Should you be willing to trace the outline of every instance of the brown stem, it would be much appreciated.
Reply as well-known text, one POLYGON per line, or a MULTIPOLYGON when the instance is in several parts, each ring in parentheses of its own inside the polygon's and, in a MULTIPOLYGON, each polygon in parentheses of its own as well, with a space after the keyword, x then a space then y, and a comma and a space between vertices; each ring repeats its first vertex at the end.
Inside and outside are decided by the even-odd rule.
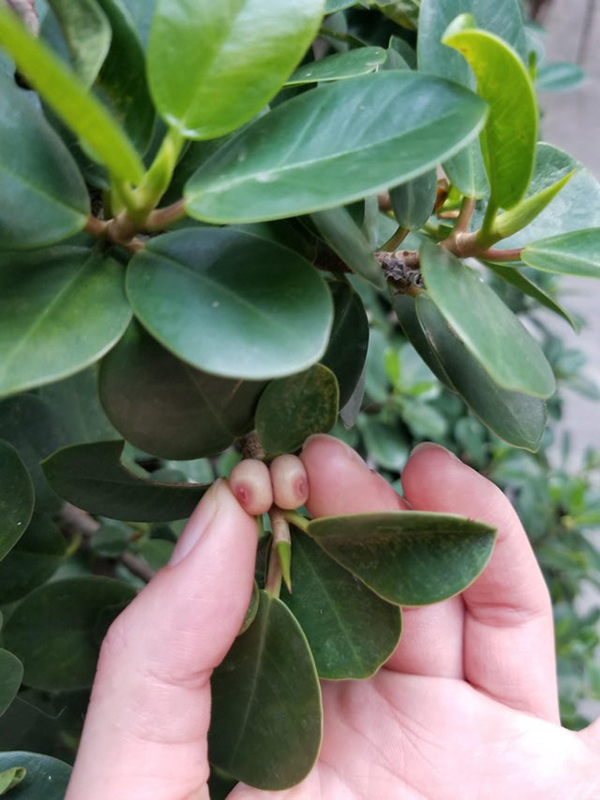
POLYGON ((390 197, 389 192, 383 192, 378 195, 378 207, 380 211, 384 212, 388 212, 392 210, 391 200, 390 197))
POLYGON ((469 225, 475 210, 476 202, 474 198, 468 197, 464 197, 457 220, 456 224, 453 229, 453 234, 457 235, 468 232, 469 225))
POLYGON ((269 516, 273 533, 272 543, 267 576, 265 583, 265 590, 274 597, 279 597, 282 580, 285 579, 289 590, 291 590, 289 579, 289 569, 287 577, 285 576, 279 551, 279 545, 283 543, 286 546, 291 548, 291 537, 288 523, 284 516, 284 512, 278 507, 273 505, 269 512, 269 516))
POLYGON ((256 431, 253 431, 240 440, 242 452, 242 457, 245 459, 258 459, 260 460, 264 458, 266 454, 258 438, 256 431))
POLYGON ((474 255, 478 258, 489 261, 496 261, 500 262, 509 261, 520 261, 523 248, 515 248, 513 249, 489 249, 480 251, 474 255))
POLYGON ((375 256, 382 268, 386 280, 394 289, 396 293, 415 295, 422 291, 423 281, 420 269, 419 253, 415 251, 404 250, 395 252, 377 251, 375 256))
POLYGON ((183 199, 163 208, 157 209, 151 212, 145 224, 144 229, 148 232, 153 232, 160 231, 167 227, 171 224, 185 217, 186 213, 183 199))
POLYGON ((91 235, 100 238, 106 238, 107 234, 107 223, 95 217, 90 215, 87 220, 85 227, 85 231, 91 235))
POLYGON ((411 229, 400 226, 398 228, 389 240, 384 243, 381 247, 380 250, 389 252, 397 250, 397 249, 409 233, 411 229))

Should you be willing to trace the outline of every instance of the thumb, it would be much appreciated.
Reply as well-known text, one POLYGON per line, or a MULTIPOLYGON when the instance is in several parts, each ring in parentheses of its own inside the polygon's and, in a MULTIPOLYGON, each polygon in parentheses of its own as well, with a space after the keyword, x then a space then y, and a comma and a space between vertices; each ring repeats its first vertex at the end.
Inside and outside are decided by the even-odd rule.
POLYGON ((96 677, 78 755, 65 800, 144 800, 154 797, 164 800, 203 800, 209 796, 205 785, 209 774, 206 739, 210 716, 210 678, 212 670, 221 662, 241 627, 251 594, 257 537, 255 521, 238 504, 225 481, 219 481, 210 488, 191 517, 178 542, 169 565, 160 571, 112 625, 102 646, 96 677))
POLYGON ((579 735, 588 747, 600 755, 600 716, 596 720, 587 727, 579 732, 579 735))

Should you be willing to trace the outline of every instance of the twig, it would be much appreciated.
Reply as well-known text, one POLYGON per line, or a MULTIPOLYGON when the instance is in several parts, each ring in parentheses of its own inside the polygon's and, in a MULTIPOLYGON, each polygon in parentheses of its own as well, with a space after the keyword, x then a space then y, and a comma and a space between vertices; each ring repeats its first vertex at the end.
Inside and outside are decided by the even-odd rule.
POLYGON ((244 459, 262 459, 266 456, 264 449, 261 444, 255 431, 254 431, 249 434, 240 440, 241 443, 242 455, 244 459))
POLYGON ((148 232, 155 232, 160 231, 186 216, 186 212, 183 199, 163 208, 157 209, 151 212, 144 226, 144 230, 148 232))
POLYGON ((453 233, 458 234, 465 233, 468 231, 469 225, 475 209, 476 203, 475 199, 470 197, 464 197, 457 220, 456 224, 453 229, 453 233))

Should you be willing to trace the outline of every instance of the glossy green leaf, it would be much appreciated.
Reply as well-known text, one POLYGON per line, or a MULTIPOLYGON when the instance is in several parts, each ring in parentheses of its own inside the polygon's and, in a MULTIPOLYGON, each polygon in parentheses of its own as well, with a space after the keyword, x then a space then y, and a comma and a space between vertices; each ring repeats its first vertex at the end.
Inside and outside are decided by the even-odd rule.
POLYGON ((380 468, 391 470, 398 472, 403 468, 409 458, 411 447, 407 437, 403 432, 398 424, 390 424, 366 415, 360 415, 357 424, 369 453, 380 468))
POLYGON ((8 650, 0 649, 0 716, 4 713, 15 697, 20 687, 23 676, 23 666, 20 660, 8 650))
MULTIPOLYGON (((75 163, 66 148, 38 110, 32 104, 24 91, 18 89, 11 78, 0 72, 0 246, 4 249, 28 247, 32 248, 70 236, 84 227, 89 209, 89 199, 85 185, 75 163)), ((8 13, 0 7, 0 44, 2 14, 8 13)))
POLYGON ((371 4, 378 8, 381 12, 399 25, 410 30, 417 30, 421 0, 393 0, 393 2, 387 2, 387 0, 372 0, 371 4))
POLYGON ((40 468, 40 461, 66 443, 65 433, 58 419, 41 399, 29 394, 24 394, 6 399, 0 402, 0 438, 9 442, 15 447, 28 470, 34 484, 36 500, 36 510, 56 511, 61 506, 61 501, 48 485, 40 468))
POLYGON ((479 419, 498 436, 512 445, 536 452, 540 445, 546 422, 546 410, 544 400, 525 394, 509 391, 498 386, 455 334, 427 294, 420 294, 416 302, 418 317, 430 345, 455 389, 479 419))
POLYGON ((317 32, 324 12, 324 0, 237 0, 233 3, 216 3, 209 0, 158 0, 151 27, 148 48, 148 75, 152 94, 157 108, 169 125, 175 126, 188 138, 211 138, 225 134, 251 119, 276 93, 302 58, 317 32))
MULTIPOLYGON (((523 61, 527 61, 528 52, 519 0, 502 0, 502 13, 498 13, 498 0, 422 0, 419 20, 418 53, 419 70, 446 78, 469 88, 475 88, 474 76, 465 60, 459 53, 441 43, 444 32, 457 15, 465 13, 473 14, 478 26, 499 36, 516 50, 523 61)), ((488 184, 478 142, 475 142, 444 163, 444 168, 452 183, 466 196, 481 197, 488 192, 488 184)))
POLYGON ((3 559, 25 532, 32 516, 35 501, 34 488, 28 472, 16 449, 6 441, 0 439, 0 560, 3 559))
POLYGON ((282 598, 301 626, 308 640, 319 676, 324 679, 366 678, 374 674, 393 652, 400 638, 401 616, 399 608, 383 600, 329 556, 308 536, 301 534, 292 536, 292 595, 282 589, 282 598))
POLYGON ((385 285, 380 265, 375 258, 367 240, 358 226, 346 208, 339 208, 323 210, 312 214, 311 218, 318 231, 329 246, 347 265, 352 271, 366 279, 378 289, 382 289, 385 285))
POLYGON ((501 214, 495 218, 492 227, 492 235, 501 239, 507 238, 525 227, 535 219, 567 184, 574 174, 572 170, 554 184, 523 200, 510 210, 501 214))
POLYGON ((534 242, 525 247, 521 255, 523 261, 530 266, 542 271, 584 277, 600 278, 600 228, 594 228, 568 233, 534 242))
POLYGON ((414 511, 394 512, 361 514, 314 519, 309 523, 308 532, 328 554, 384 599, 400 605, 417 606, 438 602, 458 593, 471 584, 484 568, 491 555, 496 531, 486 524, 453 515, 414 511))
POLYGON ((7 556, 0 563, 0 604, 11 603, 20 599, 50 578, 60 565, 66 548, 67 542, 60 530, 49 514, 34 514, 27 530, 7 556))
POLYGON ((481 100, 465 90, 440 79, 408 71, 388 71, 324 85, 295 97, 279 106, 228 143, 206 164, 198 170, 186 186, 186 205, 189 215, 212 222, 238 222, 280 218, 336 207, 378 192, 422 174, 472 140, 483 125, 486 108, 481 100), (316 129, 310 120, 319 121, 316 129))
POLYGON ((585 78, 585 73, 577 63, 564 62, 555 62, 542 65, 537 71, 536 76, 536 88, 541 90, 552 91, 561 91, 571 89, 580 84, 585 78))
POLYGON ((286 248, 243 231, 233 229, 200 228, 179 231, 152 239, 131 261, 127 279, 127 289, 135 314, 152 336, 178 357, 197 368, 215 375, 252 380, 261 380, 290 374, 306 368, 318 360, 325 351, 332 319, 332 304, 326 284, 318 273, 302 258, 286 248))
POLYGON ((17 607, 5 625, 4 640, 7 647, 21 659, 25 667, 24 681, 28 686, 48 691, 70 691, 91 686, 94 677, 99 646, 90 634, 99 617, 112 609, 119 609, 132 600, 137 592, 125 582, 103 577, 70 578, 46 584, 33 591, 17 607))
POLYGON ((382 47, 363 47, 328 56, 320 60, 304 64, 294 71, 286 82, 286 86, 309 84, 324 81, 333 81, 370 73, 375 71, 386 61, 387 53, 382 47))
POLYGON ((131 313, 124 291, 124 271, 120 264, 100 253, 77 247, 65 246, 48 250, 0 255, 0 346, 3 356, 0 366, 0 395, 12 393, 44 384, 71 375, 99 359, 121 336, 129 323, 131 313))
POLYGON ((491 189, 490 202, 501 208, 510 209, 520 201, 528 186, 533 170, 537 137, 538 112, 534 89, 528 73, 517 52, 496 35, 483 30, 472 29, 447 33, 442 42, 459 51, 468 61, 476 76, 478 94, 490 105, 489 119, 480 136, 483 157, 491 189))
POLYGON ((142 44, 146 49, 151 25, 157 0, 121 0, 122 4, 126 7, 132 21, 142 44))
POLYGON ((112 34, 109 21, 96 0, 78 0, 77 4, 69 0, 47 0, 56 16, 65 40, 74 71, 86 86, 92 86, 109 51, 112 34))
POLYGON ((137 477, 125 468, 120 460, 123 442, 111 441, 72 446, 61 449, 43 462, 42 467, 48 482, 61 497, 86 511, 115 519, 157 522, 188 518, 208 487, 203 485, 162 483, 137 477))
POLYGON ((139 325, 133 325, 117 345, 102 362, 99 378, 99 391, 102 404, 114 425, 129 442, 146 452, 168 459, 192 459, 213 455, 229 447, 235 439, 252 429, 256 404, 265 383, 220 378, 197 370, 178 359, 152 339, 139 325))
MULTIPOLYGON (((96 98, 88 92, 86 85, 75 76, 48 47, 30 35, 16 17, 4 4, 0 4, 0 43, 13 57, 19 68, 42 96, 71 129, 93 150, 97 157, 114 175, 136 182, 141 180, 144 168, 133 146, 113 118, 96 98)), ((21 141, 19 151, 28 151, 21 141)))
POLYGON ((365 362, 369 338, 369 322, 361 299, 349 284, 335 281, 329 284, 334 303, 334 320, 327 351, 320 361, 335 374, 339 387, 340 397, 339 404, 342 409, 348 402, 359 382, 365 362))
POLYGON ((26 770, 26 774, 13 796, 19 800, 64 800, 64 798, 71 772, 71 767, 58 759, 45 755, 35 753, 14 751, 0 753, 0 770, 4 771, 13 768, 21 768, 26 770))
POLYGON ((18 767, 14 767, 0 772, 0 795, 4 795, 9 791, 20 785, 26 776, 26 769, 20 766, 18 767))
POLYGON ((427 289, 432 299, 456 334, 493 380, 503 388, 541 397, 549 397, 555 390, 554 375, 540 347, 512 312, 474 270, 468 267, 445 249, 431 242, 425 242, 421 249, 421 268, 427 289))
POLYGON ((487 268, 503 280, 519 289, 522 293, 534 299, 541 305, 564 319, 577 333, 580 328, 578 321, 561 305, 539 286, 523 274, 518 264, 513 262, 505 264, 496 262, 484 262, 487 268))
POLYGON ((285 605, 280 600, 261 592, 259 608, 253 623, 245 633, 237 638, 222 664, 214 671, 211 682, 212 696, 212 718, 209 733, 209 761, 229 775, 257 788, 273 791, 282 790, 300 782, 312 768, 318 755, 321 738, 321 702, 318 678, 308 643, 299 625, 285 605))
POLYGON ((156 114, 147 84, 145 54, 134 27, 120 0, 96 0, 110 22, 112 33, 112 41, 110 49, 100 71, 96 85, 102 100, 106 102, 118 123, 123 127, 131 141, 143 155, 148 148, 153 132, 156 114))
POLYGON ((418 229, 428 220, 433 210, 437 194, 437 170, 432 170, 412 180, 391 189, 389 193, 393 211, 397 221, 403 227, 411 229, 418 229))
POLYGON ((407 338, 426 365, 440 382, 453 390, 454 387, 427 338, 417 316, 415 300, 410 296, 403 294, 392 295, 392 305, 403 331, 407 338))
POLYGON ((335 426, 339 409, 339 391, 337 381, 332 371, 320 363, 304 372, 271 382, 261 395, 256 411, 256 430, 260 441, 265 451, 271 455, 292 452, 298 449, 309 435, 321 432, 328 432, 335 426))

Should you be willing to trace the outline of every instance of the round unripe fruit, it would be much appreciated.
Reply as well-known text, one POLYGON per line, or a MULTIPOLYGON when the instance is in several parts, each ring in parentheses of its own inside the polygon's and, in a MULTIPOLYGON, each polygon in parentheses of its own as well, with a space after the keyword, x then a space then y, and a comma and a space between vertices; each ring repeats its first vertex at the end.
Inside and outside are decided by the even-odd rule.
POLYGON ((273 495, 269 468, 261 461, 254 459, 245 459, 240 462, 232 469, 229 479, 231 490, 238 501, 247 512, 254 516, 260 515, 269 511, 273 503, 273 495))
POLYGON ((270 466, 274 502, 281 509, 295 509, 305 504, 308 498, 308 478, 304 466, 298 456, 287 454, 276 457, 270 466))

